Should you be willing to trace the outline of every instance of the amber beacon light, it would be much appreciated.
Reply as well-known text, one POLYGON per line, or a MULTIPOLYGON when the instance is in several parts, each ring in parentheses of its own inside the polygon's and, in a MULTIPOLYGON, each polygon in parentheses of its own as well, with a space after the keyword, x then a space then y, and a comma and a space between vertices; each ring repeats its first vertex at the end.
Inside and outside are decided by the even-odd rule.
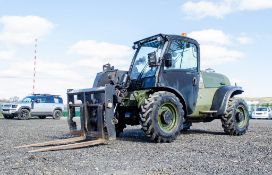
POLYGON ((180 35, 186 37, 187 37, 187 33, 184 32, 180 35))

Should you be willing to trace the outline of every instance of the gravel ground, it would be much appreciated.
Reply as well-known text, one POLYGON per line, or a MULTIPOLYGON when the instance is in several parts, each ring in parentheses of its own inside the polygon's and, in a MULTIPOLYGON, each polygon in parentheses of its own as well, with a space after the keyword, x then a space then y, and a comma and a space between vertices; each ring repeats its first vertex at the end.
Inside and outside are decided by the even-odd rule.
POLYGON ((0 153, 0 174, 119 174, 206 174, 272 174, 272 121, 262 120, 251 120, 248 132, 243 136, 237 137, 225 135, 222 130, 220 121, 214 121, 210 123, 200 123, 194 124, 191 130, 182 134, 172 143, 156 144, 149 141, 138 127, 130 127, 126 129, 121 138, 115 141, 111 141, 110 144, 80 149, 40 153, 26 153, 32 148, 16 149, 14 147, 20 145, 62 138, 69 137, 67 124, 65 119, 58 120, 46 119, 42 120, 38 119, 33 119, 26 121, 0 119, 0 144, 1 148, 0 153))

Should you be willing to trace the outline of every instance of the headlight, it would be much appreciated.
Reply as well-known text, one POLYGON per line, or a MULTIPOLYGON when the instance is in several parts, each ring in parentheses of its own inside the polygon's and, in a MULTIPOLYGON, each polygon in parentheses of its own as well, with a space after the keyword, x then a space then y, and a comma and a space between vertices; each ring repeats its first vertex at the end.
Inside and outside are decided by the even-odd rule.
POLYGON ((18 105, 12 105, 12 108, 17 108, 18 105))

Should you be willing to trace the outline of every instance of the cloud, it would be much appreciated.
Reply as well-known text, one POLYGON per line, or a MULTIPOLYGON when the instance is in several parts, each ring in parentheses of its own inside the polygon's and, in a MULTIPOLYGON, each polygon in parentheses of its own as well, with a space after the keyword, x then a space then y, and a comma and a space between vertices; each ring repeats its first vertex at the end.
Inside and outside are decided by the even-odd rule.
POLYGON ((205 29, 207 30, 195 31, 194 31, 190 33, 190 37, 195 38, 202 44, 212 44, 225 45, 229 45, 231 42, 230 36, 229 36, 222 31, 221 30, 209 29, 205 29))
MULTIPOLYGON (((35 93, 47 93, 58 94, 65 98, 66 94, 66 90, 70 88, 82 88, 91 86, 87 78, 80 74, 80 68, 78 68, 73 65, 69 65, 56 61, 53 62, 48 60, 47 58, 39 58, 37 61, 36 74, 35 93)), ((21 59, 16 60, 16 61, 0 71, 1 87, 0 98, 8 98, 15 95, 22 97, 32 93, 33 77, 33 61, 29 59, 21 59)))
MULTIPOLYGON (((127 70, 129 66, 132 56, 133 51, 129 47, 121 45, 104 42, 99 42, 92 40, 85 40, 77 42, 70 47, 70 52, 81 56, 75 64, 81 67, 88 67, 93 79, 96 74, 98 70, 102 70, 102 64, 110 63, 117 68, 127 70)), ((232 46, 235 43, 241 44, 244 41, 239 41, 235 37, 220 30, 212 29, 204 29, 206 30, 193 31, 187 35, 197 40, 201 45, 201 62, 202 66, 207 67, 236 61, 241 59, 245 57, 245 54, 243 52, 233 49, 232 46)), ((246 35, 240 36, 246 38, 246 35)))
MULTIPOLYGON (((74 66, 73 65, 69 65, 54 61, 54 62, 49 61, 45 61, 49 59, 43 58, 39 58, 37 61, 36 70, 36 74, 37 78, 46 79, 50 79, 54 80, 59 79, 76 79, 83 76, 80 75, 80 74, 75 71, 73 71, 74 66)), ((5 69, 1 71, 0 70, 1 76, 9 77, 22 78, 32 78, 33 74, 33 61, 31 60, 21 59, 23 60, 18 60, 5 69), (24 65, 26 66, 21 66, 24 65)))
POLYGON ((0 51, 0 59, 1 61, 5 60, 9 60, 13 58, 15 54, 14 51, 8 50, 10 51, 0 51))
POLYGON ((239 60, 245 57, 245 54, 239 51, 233 49, 230 47, 234 44, 232 43, 238 42, 231 35, 227 34, 220 30, 212 29, 204 29, 206 30, 194 31, 193 31, 187 35, 195 39, 200 43, 201 64, 203 67, 207 67, 222 64, 239 60))
POLYGON ((201 62, 202 66, 206 67, 208 66, 212 66, 216 65, 223 64, 230 62, 236 61, 244 57, 245 56, 242 52, 230 49, 226 47, 219 46, 213 45, 201 45, 201 62))
POLYGON ((237 41, 241 44, 245 45, 250 44, 253 42, 252 38, 251 38, 247 36, 241 36, 237 38, 237 41))
POLYGON ((185 3, 181 6, 181 9, 189 16, 187 17, 201 19, 201 18, 210 17, 223 18, 224 15, 231 13, 232 9, 231 10, 230 4, 225 4, 225 0, 224 2, 216 3, 208 1, 205 1, 193 2, 190 1, 185 3))
POLYGON ((225 0, 217 1, 201 0, 196 2, 188 1, 180 6, 183 12, 185 12, 189 18, 194 19, 201 19, 207 17, 223 18, 223 17, 232 13, 233 13, 241 11, 253 11, 267 9, 271 9, 272 7, 272 1, 270 0, 225 0))
MULTIPOLYGON (((33 61, 28 52, 19 48, 23 45, 27 45, 23 48, 29 48, 34 41, 35 38, 42 39, 47 36, 54 26, 52 22, 44 18, 36 16, 4 16, 0 18, 0 43, 4 44, 0 51, 0 61, 5 64, 0 64, 0 77, 1 83, 0 98, 8 98, 12 96, 18 96, 23 97, 31 93, 32 93, 33 77, 33 61)), ((72 64, 66 64, 66 62, 62 62, 62 58, 55 58, 53 62, 51 55, 49 60, 47 55, 42 55, 37 58, 36 77, 36 93, 46 93, 59 94, 63 96, 65 101, 66 91, 69 88, 79 88, 90 87, 89 78, 83 74, 79 67, 77 67, 72 64)))
POLYGON ((270 0, 241 0, 239 7, 240 10, 246 10, 250 11, 250 10, 252 11, 266 9, 271 9, 272 7, 272 1, 270 0))
POLYGON ((34 42, 35 38, 41 39, 42 38, 48 34, 53 27, 53 23, 46 19, 38 16, 4 16, 0 18, 0 27, 2 23, 2 31, 0 31, 0 40, 1 40, 8 43, 17 44, 30 44, 34 42))
POLYGON ((78 54, 81 57, 80 60, 76 63, 80 66, 86 66, 97 70, 97 67, 100 71, 103 65, 107 63, 110 63, 115 66, 122 69, 128 69, 129 64, 132 58, 132 55, 133 51, 130 47, 122 45, 109 43, 105 42, 98 42, 94 40, 83 40, 76 43, 71 46, 70 51, 72 53, 78 54))

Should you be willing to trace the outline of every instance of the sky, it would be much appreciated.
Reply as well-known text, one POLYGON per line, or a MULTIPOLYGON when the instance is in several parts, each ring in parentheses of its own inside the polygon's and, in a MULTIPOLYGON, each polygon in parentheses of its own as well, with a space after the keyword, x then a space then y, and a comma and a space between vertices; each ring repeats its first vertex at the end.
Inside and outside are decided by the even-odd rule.
POLYGON ((17 96, 21 98, 32 93, 33 79, 33 67, 35 39, 38 38, 35 93, 48 93, 61 95, 66 99, 66 89, 88 88, 92 86, 96 73, 102 70, 102 64, 110 63, 119 69, 127 70, 134 52, 131 48, 133 42, 158 33, 173 34, 179 35, 185 31, 189 36, 199 41, 201 50, 201 63, 202 69, 213 68, 216 72, 225 74, 230 78, 232 83, 243 87, 245 91, 243 96, 250 97, 272 97, 270 74, 272 63, 272 51, 271 47, 272 37, 272 0, 158 0, 139 0, 135 1, 119 0, 101 0, 97 1, 83 0, 74 1, 70 0, 47 1, 35 0, 0 0, 0 99, 17 96))

